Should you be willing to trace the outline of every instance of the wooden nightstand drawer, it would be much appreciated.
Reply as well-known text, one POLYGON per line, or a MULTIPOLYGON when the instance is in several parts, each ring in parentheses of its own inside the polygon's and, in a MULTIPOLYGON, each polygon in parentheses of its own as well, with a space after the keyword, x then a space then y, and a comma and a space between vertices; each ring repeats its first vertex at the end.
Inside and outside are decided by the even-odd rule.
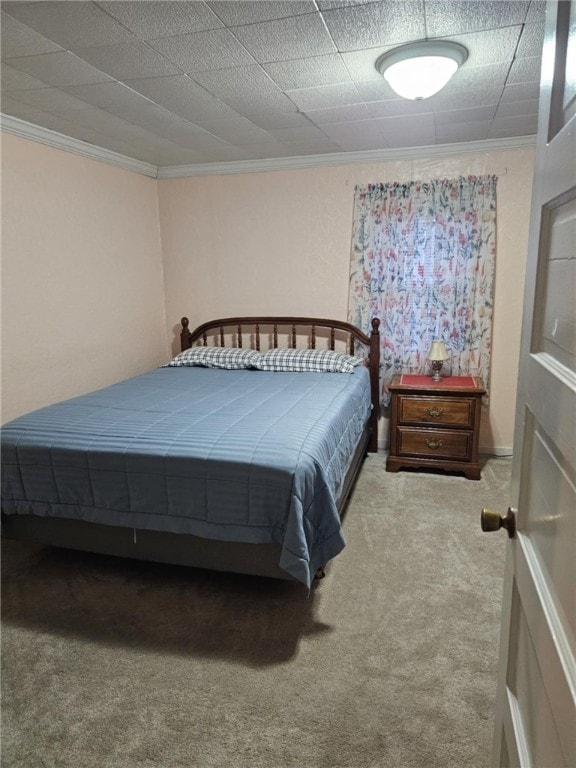
POLYGON ((418 456, 432 458, 446 458, 456 460, 467 460, 471 458, 473 443, 473 433, 469 431, 428 430, 399 427, 397 435, 397 451, 398 455, 418 456))
POLYGON ((444 426, 456 426, 472 429, 474 421, 475 398, 471 397, 449 398, 430 397, 403 395, 398 395, 398 424, 426 424, 444 426))

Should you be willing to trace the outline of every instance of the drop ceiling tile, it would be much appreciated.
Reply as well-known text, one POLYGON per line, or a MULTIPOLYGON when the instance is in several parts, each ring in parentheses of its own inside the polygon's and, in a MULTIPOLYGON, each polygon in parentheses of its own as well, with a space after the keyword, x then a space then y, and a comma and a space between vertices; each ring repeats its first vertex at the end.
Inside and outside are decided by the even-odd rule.
POLYGON ((513 61, 507 81, 507 85, 523 83, 536 82, 540 82, 541 57, 529 57, 517 59, 513 61))
POLYGON ((74 48, 75 53, 83 59, 104 72, 119 80, 134 78, 158 77, 180 73, 178 68, 145 43, 140 41, 111 46, 82 48, 74 48))
POLYGON ((206 131, 198 132, 198 127, 191 124, 189 129, 177 125, 173 130, 166 132, 166 137, 176 144, 198 152, 202 152, 211 151, 214 147, 229 146, 229 143, 206 131))
POLYGON ((99 6, 133 32, 142 40, 186 34, 224 27, 223 22, 214 14, 207 4, 198 0, 191 2, 164 0, 160 2, 153 0, 141 3, 116 1, 110 2, 98 2, 99 6))
POLYGON ((382 76, 379 79, 360 82, 355 83, 356 88, 362 100, 368 102, 379 101, 400 100, 400 98, 390 87, 382 76))
POLYGON ((533 82, 531 83, 523 83, 511 85, 507 85, 502 92, 501 102, 516 101, 520 101, 539 98, 540 85, 539 82, 533 82))
POLYGON ((537 115, 529 115, 527 116, 496 117, 493 122, 490 132, 490 136, 498 136, 500 131, 507 131, 506 135, 527 135, 536 134, 537 130, 537 115))
POLYGON ((68 86, 63 89, 67 93, 89 104, 110 112, 116 114, 115 110, 125 108, 129 111, 132 106, 151 103, 146 99, 121 83, 113 82, 106 83, 72 86, 68 86))
POLYGON ((133 41, 134 37, 132 33, 92 2, 72 2, 52 0, 48 2, 21 3, 17 2, 4 3, 4 9, 10 15, 63 48, 113 45, 133 41))
POLYGON ((503 28, 450 36, 449 40, 463 45, 468 51, 468 57, 462 69, 480 66, 492 65, 501 62, 509 63, 513 58, 523 29, 521 25, 517 25, 503 28))
POLYGON ((13 96, 19 96, 18 91, 17 93, 9 95, 2 94, 0 102, 0 108, 3 113, 24 119, 25 115, 30 115, 29 119, 33 122, 37 122, 31 118, 36 117, 40 118, 47 113, 30 104, 26 104, 13 96))
POLYGON ((383 134, 387 143, 390 148, 407 148, 414 147, 433 146, 436 142, 435 132, 432 130, 426 130, 415 126, 407 130, 397 132, 392 130, 383 134))
POLYGON ((435 129, 434 116, 432 112, 424 112, 415 116, 410 116, 383 118, 376 118, 372 122, 387 139, 390 134, 399 134, 405 131, 408 133, 412 131, 426 135, 434 136, 435 129))
POLYGON ((262 113, 279 112, 297 112, 295 104, 288 97, 278 90, 277 92, 257 92, 228 98, 225 100, 227 104, 243 116, 262 113))
POLYGON ((2 59, 8 59, 14 57, 37 55, 62 50, 60 46, 21 23, 6 13, 0 13, 0 19, 1 51, 2 59))
POLYGON ((279 142, 260 142, 255 145, 247 145, 243 148, 250 151, 255 159, 264 159, 293 156, 294 152, 293 149, 288 145, 283 145, 279 142))
POLYGON ((363 101, 356 87, 352 82, 348 84, 342 84, 287 91, 287 94, 296 105, 300 109, 304 111, 342 106, 349 104, 356 104, 363 101))
POLYGON ((303 141, 313 139, 321 139, 326 138, 326 134, 321 129, 315 125, 309 124, 311 125, 301 127, 278 129, 270 129, 269 133, 277 140, 283 142, 288 142, 303 141))
POLYGON ((446 123, 441 125, 436 125, 436 143, 448 143, 472 141, 479 141, 487 139, 492 123, 492 119, 486 120, 479 120, 469 123, 462 122, 451 124, 446 123))
POLYGON ((285 18, 315 12, 316 8, 313 0, 268 0, 264 2, 260 0, 253 1, 239 0, 232 2, 228 0, 208 2, 207 4, 227 26, 233 26, 249 24, 271 20, 285 18))
POLYGON ((396 45, 424 38, 426 34, 424 21, 423 2, 419 0, 401 2, 390 2, 386 1, 363 5, 356 5, 323 12, 323 16, 329 31, 339 51, 352 51, 375 47, 396 45))
POLYGON ((421 101, 402 99, 398 98, 393 100, 366 102, 366 106, 369 116, 374 117, 401 117, 421 114, 424 109, 434 111, 430 105, 430 100, 421 101))
POLYGON ((426 102, 431 110, 435 112, 446 110, 466 109, 483 106, 489 106, 498 103, 502 92, 501 88, 478 87, 475 91, 462 90, 455 92, 449 92, 445 89, 434 96, 426 100, 426 102))
POLYGON ((323 23, 320 15, 316 13, 286 19, 282 19, 243 26, 233 27, 233 33, 258 62, 262 63, 304 58, 337 52, 334 44, 323 23))
POLYGON ((22 71, 31 75, 52 86, 62 86, 95 83, 109 81, 113 79, 100 70, 93 67, 70 52, 57 52, 27 57, 11 59, 11 65, 22 71))
POLYGON ((5 63, 0 68, 2 91, 6 92, 22 90, 39 89, 47 86, 46 83, 5 63))
POLYGON ((360 103, 345 106, 314 110, 308 110, 306 114, 314 123, 321 126, 328 123, 352 122, 370 119, 369 105, 360 103))
POLYGON ((247 147, 235 147, 231 145, 230 146, 216 147, 206 150, 205 155, 207 162, 229 162, 253 159, 255 157, 247 147))
POLYGON ((509 62, 501 62, 495 64, 476 67, 468 67, 465 65, 458 70, 445 88, 439 93, 454 94, 463 91, 468 91, 482 89, 503 89, 509 70, 509 62))
POLYGON ((101 146, 104 138, 101 134, 89 126, 81 125, 70 119, 66 116, 46 114, 42 120, 42 126, 52 131, 90 143, 96 143, 101 146))
POLYGON ((378 47, 357 51, 343 52, 340 55, 348 71, 351 78, 354 82, 373 81, 380 82, 384 79, 381 74, 376 68, 375 64, 378 58, 383 54, 393 49, 395 46, 378 47))
POLYGON ((273 62, 262 65, 264 69, 282 90, 287 90, 350 82, 351 78, 340 54, 328 54, 326 55, 280 62, 273 62))
POLYGON ((194 73, 193 79, 214 96, 223 100, 230 98, 239 97, 260 93, 281 93, 279 88, 259 65, 255 64, 251 66, 244 66, 231 69, 221 69, 208 72, 194 73))
POLYGON ((527 24, 540 22, 541 23, 545 22, 546 8, 546 0, 531 0, 527 15, 525 20, 527 24))
POLYGON ((538 115, 538 109, 539 103, 538 99, 530 99, 532 100, 514 101, 505 102, 499 104, 496 114, 496 119, 504 117, 508 117, 525 115, 538 115))
POLYGON ((199 153, 192 150, 186 149, 176 146, 174 150, 161 150, 150 155, 153 157, 153 164, 165 167, 187 165, 201 165, 207 162, 207 157, 205 153, 199 153))
POLYGON ((338 8, 348 7, 354 5, 360 5, 374 2, 374 0, 317 0, 317 3, 320 10, 328 10, 338 8))
POLYGON ((270 135, 266 131, 250 122, 247 118, 238 115, 235 119, 225 120, 220 120, 204 123, 205 129, 218 138, 233 144, 241 145, 248 144, 253 144, 260 140, 270 141, 270 135))
POLYGON ((287 142, 286 146, 291 150, 290 154, 294 156, 331 153, 338 152, 340 148, 337 144, 338 143, 327 137, 322 139, 315 139, 291 142, 287 142))
MULTIPOLYGON (((155 105, 151 104, 139 109, 135 109, 125 115, 127 119, 145 128, 152 133, 171 141, 183 136, 189 136, 192 131, 197 138, 197 146, 203 143, 209 146, 216 143, 215 139, 207 134, 200 131, 198 126, 194 125, 183 119, 155 105)), ((117 110, 120 117, 122 110, 117 110)))
POLYGON ((325 134, 335 140, 359 138, 366 139, 382 139, 383 133, 376 121, 368 120, 351 122, 330 124, 325 124, 321 127, 325 134))
POLYGON ((181 35, 147 41, 151 46, 186 73, 191 73, 254 64, 254 60, 228 29, 217 29, 186 35, 181 35))
POLYGON ((66 113, 67 118, 73 120, 75 124, 87 128, 91 128, 100 134, 112 137, 122 141, 131 141, 137 138, 153 138, 152 134, 141 127, 117 117, 101 109, 94 107, 76 111, 72 114, 66 113))
POLYGON ((67 93, 78 95, 86 101, 124 120, 135 124, 160 136, 165 136, 169 138, 170 134, 182 126, 188 125, 187 121, 173 114, 119 83, 106 83, 86 86, 74 86, 66 89, 67 93))
POLYGON ((87 108, 88 104, 79 98, 55 87, 47 87, 42 89, 25 91, 18 92, 18 99, 23 102, 35 107, 35 108, 56 114, 69 111, 87 108))
POLYGON ((538 24, 528 24, 524 25, 517 50, 516 49, 515 58, 534 57, 540 57, 542 54, 545 25, 542 23, 538 24))
POLYGON ((197 83, 185 74, 167 77, 126 80, 125 84, 157 104, 192 122, 196 119, 210 120, 221 118, 230 118, 236 115, 235 111, 209 93, 197 83))
POLYGON ((441 126, 448 125, 454 125, 464 123, 471 125, 477 121, 481 122, 488 121, 492 121, 498 105, 494 104, 489 106, 475 107, 467 109, 444 111, 435 112, 435 123, 437 130, 441 126))
MULTIPOLYGON (((431 114, 429 121, 416 124, 411 122, 401 127, 397 126, 392 123, 382 128, 382 135, 391 148, 417 146, 430 146, 436 144, 436 135, 431 114)), ((387 120, 394 120, 393 117, 387 120)))
POLYGON ((295 112, 284 112, 282 113, 271 113, 249 114, 245 116, 252 122, 267 131, 273 128, 286 128, 297 127, 311 124, 303 114, 295 112))
POLYGON ((133 142, 134 147, 141 153, 142 158, 147 157, 149 162, 159 165, 176 165, 201 162, 205 162, 205 153, 182 147, 171 141, 154 139, 153 141, 137 140, 133 142))
POLYGON ((348 152, 363 151, 385 149, 389 148, 389 144, 383 136, 379 135, 372 138, 368 137, 365 138, 361 136, 344 137, 338 140, 338 145, 341 151, 348 152))
POLYGON ((427 0, 425 13, 426 19, 426 34, 430 37, 436 37, 516 25, 523 24, 525 20, 529 3, 518 0, 511 2, 502 2, 498 0, 468 0, 464 2, 460 0, 427 0))

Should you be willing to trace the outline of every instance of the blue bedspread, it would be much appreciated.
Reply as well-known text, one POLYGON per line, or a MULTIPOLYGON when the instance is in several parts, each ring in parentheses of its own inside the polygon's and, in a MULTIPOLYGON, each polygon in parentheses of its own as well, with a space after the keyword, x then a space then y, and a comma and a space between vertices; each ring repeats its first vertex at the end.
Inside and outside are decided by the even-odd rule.
POLYGON ((366 368, 356 367, 354 374, 265 372, 252 370, 224 370, 195 368, 161 368, 112 386, 25 415, 2 427, 2 508, 5 513, 65 517, 134 528, 185 533, 220 540, 280 544, 280 567, 309 586, 316 569, 340 552, 345 545, 335 499, 370 411, 369 377, 366 368))

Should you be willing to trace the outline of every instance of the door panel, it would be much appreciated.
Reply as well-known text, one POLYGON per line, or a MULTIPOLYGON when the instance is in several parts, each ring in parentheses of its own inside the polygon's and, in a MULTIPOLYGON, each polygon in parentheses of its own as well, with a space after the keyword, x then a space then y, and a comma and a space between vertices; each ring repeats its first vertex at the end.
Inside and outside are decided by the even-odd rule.
POLYGON ((510 670, 509 688, 516 698, 527 743, 531 745, 531 757, 533 765, 563 767, 568 765, 562 751, 551 706, 539 665, 539 655, 532 639, 533 634, 522 608, 522 602, 515 593, 513 599, 513 606, 518 612, 518 633, 514 664, 510 670))
POLYGON ((568 54, 576 49, 576 3, 548 2, 540 97, 540 109, 528 255, 515 429, 511 496, 512 506, 518 509, 515 534, 508 542, 507 549, 493 765, 527 768, 573 768, 576 764, 576 608, 573 596, 576 579, 576 237, 576 84, 574 56, 568 54))
POLYGON ((574 599, 574 585, 576 581, 576 563, 574 559, 574 542, 576 538, 576 519, 572 511, 576 508, 576 494, 574 485, 562 467, 551 440, 541 428, 536 427, 531 444, 531 455, 527 466, 528 480, 525 499, 520 502, 521 508, 532 511, 525 521, 525 531, 540 561, 540 566, 549 589, 564 615, 572 638, 576 637, 576 607, 574 599))
POLYGON ((538 325, 538 337, 535 341, 534 352, 544 352, 576 373, 576 304, 574 299, 576 292, 576 254, 574 246, 576 242, 576 199, 573 198, 547 211, 547 221, 542 225, 547 238, 541 247, 541 258, 543 262, 543 273, 538 279, 535 318, 542 318, 538 325))

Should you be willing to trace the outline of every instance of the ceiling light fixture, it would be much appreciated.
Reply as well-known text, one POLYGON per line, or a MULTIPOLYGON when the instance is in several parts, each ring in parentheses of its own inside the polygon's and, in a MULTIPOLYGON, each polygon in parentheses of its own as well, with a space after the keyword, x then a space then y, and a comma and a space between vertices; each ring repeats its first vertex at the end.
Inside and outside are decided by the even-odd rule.
POLYGON ((447 41, 424 41, 404 45, 380 56, 376 62, 375 67, 384 77, 395 92, 404 99, 419 100, 429 98, 443 88, 468 56, 468 50, 460 44, 447 41))

